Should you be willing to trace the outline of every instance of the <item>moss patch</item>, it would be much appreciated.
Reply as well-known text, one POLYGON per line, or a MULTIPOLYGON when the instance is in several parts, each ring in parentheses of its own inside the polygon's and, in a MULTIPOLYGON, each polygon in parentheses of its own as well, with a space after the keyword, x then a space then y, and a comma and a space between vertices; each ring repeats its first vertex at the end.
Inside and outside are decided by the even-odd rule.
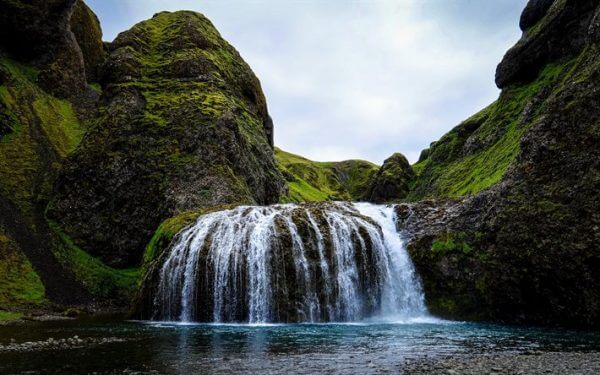
POLYGON ((83 135, 84 129, 77 119, 70 103, 56 98, 41 90, 35 83, 37 71, 6 58, 0 58, 0 72, 7 77, 6 84, 0 87, 0 107, 6 115, 1 120, 10 122, 11 133, 0 138, 0 194, 10 199, 27 217, 31 217, 33 203, 37 201, 47 199, 61 161, 65 157, 77 147, 83 135))
POLYGON ((4 308, 31 305, 38 305, 44 302, 45 289, 39 277, 33 269, 31 264, 22 252, 15 241, 0 231, 0 308, 4 308))
POLYGON ((19 312, 15 312, 5 311, 0 310, 0 321, 7 321, 18 320, 22 318, 23 316, 23 314, 19 312))
POLYGON ((447 233, 439 238, 433 241, 431 251, 436 254, 443 255, 454 252, 460 252, 464 254, 468 254, 472 252, 472 247, 466 240, 466 233, 447 233))
POLYGON ((49 221, 50 226, 61 240, 55 251, 56 256, 67 268, 72 270, 76 277, 88 290, 95 297, 104 300, 115 300, 119 302, 125 302, 134 295, 140 275, 140 268, 118 269, 111 268, 103 263, 98 259, 93 257, 77 246, 73 243, 72 239, 65 234, 56 223, 49 221))

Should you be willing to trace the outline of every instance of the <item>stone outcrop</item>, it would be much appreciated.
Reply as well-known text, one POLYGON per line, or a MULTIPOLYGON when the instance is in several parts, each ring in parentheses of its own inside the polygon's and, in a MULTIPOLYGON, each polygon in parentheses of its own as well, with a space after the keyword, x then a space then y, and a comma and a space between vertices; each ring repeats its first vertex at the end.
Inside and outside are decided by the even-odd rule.
POLYGON ((40 87, 62 98, 71 98, 80 94, 87 89, 83 56, 75 37, 71 31, 69 23, 75 0, 34 0, 30 1, 16 0, 1 0, 0 5, 0 44, 2 48, 16 59, 22 62, 34 65, 40 69, 38 80, 40 87))
POLYGON ((263 204, 276 203, 284 190, 284 181, 275 164, 271 147, 272 125, 259 81, 234 48, 224 41, 209 20, 197 13, 183 11, 174 13, 162 12, 122 33, 109 46, 110 54, 104 66, 101 82, 104 89, 98 117, 77 151, 67 162, 56 186, 56 195, 49 212, 76 244, 113 266, 130 266, 138 263, 145 246, 160 223, 167 218, 185 211, 207 208, 220 204, 249 203, 263 204))
MULTIPOLYGON (((597 27, 593 17, 600 9, 597 0, 594 9, 588 1, 574 2, 555 1, 548 12, 561 6, 570 11, 559 17, 571 17, 553 25, 560 30, 567 24, 581 28, 577 35, 562 34, 565 39, 572 37, 586 41, 559 60, 544 67, 532 83, 514 84, 501 93, 500 100, 527 92, 531 100, 520 108, 517 123, 522 132, 518 137, 518 146, 499 182, 479 193, 453 200, 429 201, 402 205, 398 207, 399 225, 404 228, 410 252, 423 280, 429 306, 434 314, 457 319, 478 319, 504 322, 597 328, 600 320, 600 254, 597 247, 600 242, 600 128, 600 106, 600 52, 597 40, 591 38, 597 27)), ((497 116, 501 104, 495 104, 492 110, 479 116, 489 125, 494 123, 500 131, 503 126, 502 117, 497 116)), ((532 39, 531 44, 542 43, 549 49, 547 56, 559 56, 563 41, 557 44, 532 39)), ((536 38, 555 35, 556 30, 548 29, 536 38)), ((432 151, 448 141, 446 136, 432 147, 432 151)), ((498 143, 482 143, 476 147, 499 147, 498 143)), ((511 62, 519 71, 522 62, 517 58, 511 62)), ((471 135, 457 149, 466 150, 471 135)), ((435 159, 428 159, 429 169, 435 170, 435 159)), ((502 64, 516 56, 510 51, 502 64)), ((471 134, 478 134, 480 127, 474 125, 471 134)), ((435 178, 427 183, 438 183, 435 178)))
POLYGON ((401 200, 408 195, 410 188, 410 183, 414 176, 414 173, 405 156, 399 153, 392 154, 392 156, 385 160, 382 166, 377 172, 371 181, 362 199, 372 202, 381 203, 401 200))
POLYGON ((70 28, 73 33, 82 53, 85 68, 86 78, 88 82, 98 82, 100 78, 101 69, 106 59, 106 53, 102 39, 102 32, 99 20, 89 7, 81 0, 77 0, 74 6, 70 20, 70 28))
POLYGON ((598 0, 563 0, 557 1, 537 0, 529 2, 522 15, 520 24, 523 31, 523 36, 515 46, 508 51, 496 70, 496 83, 499 88, 505 88, 514 83, 522 83, 529 82, 535 78, 543 67, 562 58, 574 57, 587 43, 590 30, 590 24, 595 15, 595 11, 598 4, 598 0))

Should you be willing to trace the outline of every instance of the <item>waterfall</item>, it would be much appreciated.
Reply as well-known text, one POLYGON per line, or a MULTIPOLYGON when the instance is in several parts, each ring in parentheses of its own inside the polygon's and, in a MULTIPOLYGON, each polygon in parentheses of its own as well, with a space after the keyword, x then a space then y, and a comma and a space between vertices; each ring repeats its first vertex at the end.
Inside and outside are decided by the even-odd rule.
POLYGON ((180 232, 159 260, 163 266, 156 269, 158 284, 154 290, 152 320, 265 323, 272 322, 341 322, 359 321, 375 317, 409 319, 427 314, 420 282, 396 226, 395 207, 360 203, 334 202, 330 203, 293 205, 289 204, 260 207, 245 206, 200 216, 195 223, 180 232))

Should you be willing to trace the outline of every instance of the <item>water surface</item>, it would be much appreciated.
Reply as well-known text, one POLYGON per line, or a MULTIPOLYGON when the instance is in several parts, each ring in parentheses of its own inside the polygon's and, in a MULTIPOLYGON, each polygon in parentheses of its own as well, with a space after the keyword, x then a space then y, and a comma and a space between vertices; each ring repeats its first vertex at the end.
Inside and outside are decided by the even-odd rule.
POLYGON ((0 374, 27 371, 67 373, 152 371, 171 374, 206 373, 307 373, 324 372, 347 373, 375 373, 383 371, 400 372, 407 360, 415 360, 439 356, 500 352, 551 351, 600 351, 600 334, 558 330, 464 323, 452 323, 426 319, 422 321, 417 320, 408 324, 386 323, 252 325, 183 324, 103 320, 86 320, 34 323, 0 328, 0 344, 7 344, 11 338, 18 342, 65 338, 77 335, 82 338, 95 337, 115 337, 127 339, 126 341, 66 350, 46 350, 17 353, 0 353, 0 374))

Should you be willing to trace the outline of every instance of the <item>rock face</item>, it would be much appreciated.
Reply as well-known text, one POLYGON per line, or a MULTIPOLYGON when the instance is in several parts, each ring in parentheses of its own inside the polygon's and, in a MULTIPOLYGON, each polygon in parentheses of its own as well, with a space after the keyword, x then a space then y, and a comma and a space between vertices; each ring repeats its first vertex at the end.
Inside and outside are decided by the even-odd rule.
POLYGON ((498 66, 496 73, 496 83, 499 88, 505 88, 514 83, 529 82, 534 79, 542 68, 549 63, 560 58, 574 57, 587 43, 590 30, 590 24, 598 4, 598 0, 563 0, 557 1, 537 0, 529 2, 522 15, 520 25, 524 32, 520 41, 507 52, 503 60, 498 66))
POLYGON ((375 175, 363 197, 367 201, 378 203, 396 201, 404 198, 408 195, 410 188, 410 183, 414 176, 414 173, 405 156, 399 153, 392 154, 392 156, 385 160, 382 166, 375 175))
POLYGON ((144 248, 154 231, 163 220, 181 212, 230 203, 275 204, 284 191, 284 181, 275 164, 272 147, 272 122, 268 114, 265 99, 258 80, 234 48, 222 39, 209 20, 195 12, 163 12, 119 35, 109 47, 110 54, 103 70, 102 84, 104 88, 99 114, 78 150, 67 162, 56 186, 56 195, 48 214, 57 221, 76 244, 113 266, 130 266, 139 262, 144 248))
POLYGON ((70 27, 81 50, 85 68, 86 77, 88 82, 98 82, 100 78, 100 70, 106 59, 106 53, 102 39, 102 32, 98 18, 82 0, 77 0, 74 6, 70 20, 70 27))
MULTIPOLYGON (((462 319, 479 319, 508 322, 598 328, 600 320, 600 254, 597 249, 600 238, 600 113, 596 110, 600 105, 600 52, 597 39, 592 38, 598 25, 594 18, 600 11, 598 1, 593 8, 590 2, 555 1, 540 22, 559 19, 527 43, 546 47, 546 64, 530 83, 514 84, 503 90, 498 102, 452 131, 433 146, 426 160, 427 164, 415 185, 438 184, 447 174, 435 174, 444 164, 436 165, 436 153, 443 147, 450 152, 467 152, 471 149, 493 150, 496 154, 511 143, 490 143, 483 137, 474 138, 483 127, 495 124, 497 132, 517 136, 517 146, 495 185, 477 194, 451 201, 429 201, 399 206, 400 225, 405 227, 411 255, 422 278, 431 312, 443 316, 462 319), (565 39, 574 38, 567 54, 563 49, 564 41, 554 44, 545 39, 567 24, 580 30, 573 34, 561 34, 565 39), (525 98, 525 104, 513 105, 519 112, 509 127, 503 122, 512 118, 498 115, 510 107, 509 103, 520 103, 525 98)), ((501 66, 513 63, 519 72, 522 65, 531 73, 525 50, 516 55, 519 45, 508 53, 501 66)), ((489 132, 490 140, 504 137, 489 132)), ((535 54, 532 61, 541 62, 535 54)))
POLYGON ((57 245, 60 241, 51 230, 44 216, 45 207, 52 193, 52 187, 63 161, 77 146, 86 129, 76 114, 76 108, 68 101, 56 96, 75 98, 75 95, 84 93, 86 85, 80 50, 69 29, 69 19, 72 1, 0 1, 0 253, 0 284, 3 290, 0 297, 0 309, 37 307, 49 300, 56 303, 80 303, 90 300, 84 286, 60 257, 57 245))
POLYGON ((82 54, 74 35, 70 30, 69 22, 75 0, 1 0, 0 5, 0 44, 4 50, 20 61, 32 64, 40 69, 38 81, 42 88, 62 98, 71 98, 80 94, 86 90, 85 68, 82 54))

